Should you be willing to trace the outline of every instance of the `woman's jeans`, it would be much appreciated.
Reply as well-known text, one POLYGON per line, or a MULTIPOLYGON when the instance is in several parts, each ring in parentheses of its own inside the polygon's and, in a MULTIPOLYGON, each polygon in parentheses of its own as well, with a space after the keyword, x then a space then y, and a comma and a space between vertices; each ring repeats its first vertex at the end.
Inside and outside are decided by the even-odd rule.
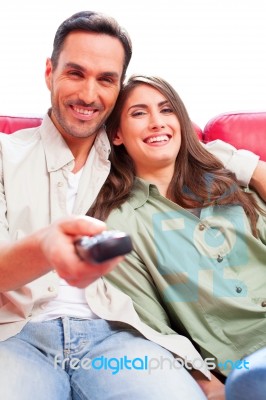
POLYGON ((226 400, 248 400, 252 399, 257 400, 266 400, 266 348, 262 348, 249 356, 245 358, 246 364, 246 368, 237 369, 233 370, 229 376, 226 381, 226 400))
POLYGON ((89 400, 134 400, 160 400, 164 399, 185 400, 205 400, 206 398, 199 387, 190 375, 173 357, 169 351, 147 340, 135 330, 128 325, 117 322, 109 322, 100 319, 92 320, 82 320, 74 318, 63 317, 55 320, 37 323, 28 323, 19 334, 0 343, 0 363, 1 367, 0 382, 0 398, 4 400, 89 400))

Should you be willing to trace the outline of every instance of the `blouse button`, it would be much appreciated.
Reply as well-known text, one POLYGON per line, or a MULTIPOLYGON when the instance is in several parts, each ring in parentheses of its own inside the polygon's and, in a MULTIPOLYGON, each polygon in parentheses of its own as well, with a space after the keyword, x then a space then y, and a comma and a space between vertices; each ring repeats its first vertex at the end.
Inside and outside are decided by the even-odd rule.
POLYGON ((205 229, 205 225, 204 224, 200 224, 199 226, 199 230, 202 231, 205 229))
POLYGON ((266 307, 266 301, 262 301, 261 305, 262 307, 266 307))
POLYGON ((52 286, 49 286, 48 289, 49 292, 54 292, 55 290, 56 289, 52 286))
POLYGON ((236 291, 237 293, 241 293, 242 292, 242 288, 240 287, 236 287, 236 291))
POLYGON ((223 257, 219 254, 217 257, 217 260, 219 263, 223 261, 223 257))

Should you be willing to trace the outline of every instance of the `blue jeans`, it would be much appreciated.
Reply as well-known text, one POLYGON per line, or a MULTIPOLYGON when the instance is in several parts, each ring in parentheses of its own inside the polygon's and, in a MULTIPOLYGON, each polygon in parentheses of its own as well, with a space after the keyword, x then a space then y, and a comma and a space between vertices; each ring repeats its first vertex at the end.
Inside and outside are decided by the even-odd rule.
POLYGON ((226 381, 225 390, 226 388, 226 400, 248 400, 252 399, 257 400, 265 400, 266 396, 266 348, 262 348, 244 359, 249 363, 247 368, 236 369, 231 372, 226 381))
POLYGON ((149 399, 158 400, 166 399, 183 400, 206 400, 206 397, 190 375, 183 367, 173 368, 174 359, 172 354, 165 349, 147 340, 135 330, 126 324, 101 320, 82 320, 65 317, 54 320, 38 323, 28 323, 19 334, 0 343, 0 363, 1 367, 0 382, 0 398, 4 400, 100 400, 145 400, 149 399), (153 360, 153 369, 146 368, 153 360), (162 369, 158 365, 157 360, 161 360, 162 369))

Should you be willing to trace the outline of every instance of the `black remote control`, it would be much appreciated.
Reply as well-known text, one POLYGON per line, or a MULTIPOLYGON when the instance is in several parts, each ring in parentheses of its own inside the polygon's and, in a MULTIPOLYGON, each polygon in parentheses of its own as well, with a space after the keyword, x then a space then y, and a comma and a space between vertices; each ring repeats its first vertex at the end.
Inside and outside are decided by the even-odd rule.
POLYGON ((109 231, 105 231, 100 234, 91 237, 87 236, 84 236, 78 239, 75 243, 76 250, 81 259, 88 262, 93 263, 101 263, 113 258, 117 256, 124 255, 128 253, 133 249, 131 240, 130 236, 123 232, 111 230, 109 231))

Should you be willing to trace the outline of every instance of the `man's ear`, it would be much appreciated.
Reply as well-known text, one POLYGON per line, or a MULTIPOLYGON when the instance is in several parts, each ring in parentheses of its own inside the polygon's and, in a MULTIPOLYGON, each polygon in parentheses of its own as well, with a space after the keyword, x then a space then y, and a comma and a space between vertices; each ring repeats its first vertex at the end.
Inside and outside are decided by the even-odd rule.
POLYGON ((123 141, 120 131, 118 130, 113 140, 113 144, 118 146, 124 143, 123 142, 123 141))
POLYGON ((52 71, 53 67, 52 69, 52 62, 50 58, 47 58, 46 62, 45 77, 46 84, 48 89, 51 90, 52 71))

